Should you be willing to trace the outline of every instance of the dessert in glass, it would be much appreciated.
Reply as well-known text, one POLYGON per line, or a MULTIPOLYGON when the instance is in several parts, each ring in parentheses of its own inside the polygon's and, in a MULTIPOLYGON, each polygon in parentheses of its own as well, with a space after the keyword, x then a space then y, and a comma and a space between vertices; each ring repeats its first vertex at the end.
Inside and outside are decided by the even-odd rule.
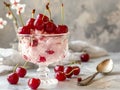
POLYGON ((42 14, 39 14, 36 19, 32 18, 29 21, 26 25, 20 28, 19 29, 18 37, 19 41, 19 50, 22 56, 26 61, 31 62, 39 66, 39 68, 37 70, 39 73, 36 72, 41 80, 43 85, 44 86, 56 84, 58 83, 57 79, 51 78, 48 77, 48 71, 49 73, 48 65, 59 61, 64 60, 68 52, 68 29, 66 25, 60 25, 56 26, 53 21, 49 20, 50 19, 46 16, 42 14))

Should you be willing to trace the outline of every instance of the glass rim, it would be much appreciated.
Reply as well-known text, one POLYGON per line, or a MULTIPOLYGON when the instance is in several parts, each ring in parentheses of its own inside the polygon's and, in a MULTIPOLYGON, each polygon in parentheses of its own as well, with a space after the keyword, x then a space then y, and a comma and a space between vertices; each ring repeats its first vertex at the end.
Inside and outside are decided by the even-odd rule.
POLYGON ((57 34, 19 34, 18 32, 17 36, 27 36, 25 37, 34 36, 50 36, 48 37, 56 36, 60 36, 69 35, 69 32, 65 33, 57 34))

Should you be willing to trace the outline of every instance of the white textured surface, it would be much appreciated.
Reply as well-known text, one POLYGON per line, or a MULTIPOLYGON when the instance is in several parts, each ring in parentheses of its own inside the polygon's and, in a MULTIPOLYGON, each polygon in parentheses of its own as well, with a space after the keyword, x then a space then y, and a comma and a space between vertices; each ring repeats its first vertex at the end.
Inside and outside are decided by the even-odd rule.
MULTIPOLYGON (((104 75, 99 74, 90 85, 86 86, 77 86, 77 80, 76 78, 72 78, 63 82, 59 82, 57 86, 55 88, 54 86, 51 88, 46 89, 39 87, 39 89, 37 90, 99 90, 103 89, 108 90, 119 90, 120 86, 119 84, 120 82, 120 71, 119 67, 120 63, 119 58, 120 60, 120 53, 111 53, 111 55, 106 57, 101 58, 93 60, 89 61, 91 62, 86 63, 82 63, 81 68, 81 74, 79 76, 83 78, 84 78, 92 74, 97 70, 95 69, 98 63, 99 63, 103 60, 107 58, 109 58, 113 59, 114 65, 114 66, 113 70, 111 74, 107 75, 104 76, 104 75)), ((0 90, 30 90, 28 86, 27 87, 28 76, 34 75, 32 74, 36 71, 34 70, 28 70, 28 74, 27 74, 26 78, 20 78, 18 85, 12 85, 8 84, 7 79, 6 81, 7 76, 8 75, 0 76, 0 85, 1 89, 0 90)), ((52 72, 51 74, 53 76, 54 76, 52 72)), ((51 71, 53 71, 52 68, 51 71)))

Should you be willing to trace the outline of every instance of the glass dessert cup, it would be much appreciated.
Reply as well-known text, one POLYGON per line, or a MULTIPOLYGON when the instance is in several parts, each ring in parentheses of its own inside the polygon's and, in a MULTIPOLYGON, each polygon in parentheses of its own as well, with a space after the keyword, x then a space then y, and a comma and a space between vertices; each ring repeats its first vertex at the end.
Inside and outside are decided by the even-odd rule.
POLYGON ((31 62, 39 66, 40 67, 36 70, 39 72, 35 72, 40 75, 38 75, 41 81, 41 84, 46 87, 46 86, 51 85, 57 84, 58 83, 57 79, 53 78, 49 78, 48 75, 48 74, 50 70, 48 69, 48 65, 59 61, 64 60, 67 55, 68 51, 68 33, 63 33, 65 34, 35 34, 31 35, 27 34, 18 34, 19 44, 19 46, 18 47, 21 54, 24 59, 25 60, 29 62, 31 62))

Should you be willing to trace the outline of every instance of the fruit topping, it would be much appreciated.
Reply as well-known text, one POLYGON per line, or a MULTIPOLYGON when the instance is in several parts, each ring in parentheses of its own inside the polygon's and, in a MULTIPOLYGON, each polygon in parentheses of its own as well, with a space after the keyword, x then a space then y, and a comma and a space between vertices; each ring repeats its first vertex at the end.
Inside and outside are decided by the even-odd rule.
POLYGON ((54 33, 56 29, 56 25, 52 22, 51 23, 50 21, 46 23, 45 26, 44 30, 48 33, 51 34, 49 33, 54 33))
POLYGON ((33 9, 32 12, 32 18, 31 18, 27 21, 26 26, 29 26, 29 28, 34 30, 35 28, 34 24, 35 18, 34 19, 35 9, 33 9))
POLYGON ((58 28, 56 25, 53 21, 51 15, 51 11, 49 5, 50 5, 49 1, 46 5, 46 9, 49 13, 49 19, 45 14, 47 13, 41 14, 41 13, 37 15, 37 16, 36 20, 34 17, 35 11, 35 9, 32 10, 32 16, 27 22, 25 26, 23 23, 23 27, 20 29, 19 34, 56 34, 67 33, 68 32, 68 28, 67 25, 64 25, 64 6, 62 2, 61 7, 61 25, 58 25, 58 28))
POLYGON ((26 26, 29 26, 29 28, 34 30, 35 29, 34 24, 35 19, 33 18, 31 18, 27 21, 26 26))
POLYGON ((58 27, 56 29, 55 33, 59 34, 62 33, 67 33, 68 31, 68 27, 65 25, 58 25, 58 27))
POLYGON ((49 19, 46 15, 42 14, 40 14, 38 15, 36 20, 43 20, 43 22, 48 22, 49 20, 49 19))
POLYGON ((20 28, 19 34, 31 34, 31 30, 29 26, 24 26, 20 28))
POLYGON ((35 24, 35 29, 38 30, 43 30, 44 28, 44 23, 42 19, 38 19, 37 21, 36 19, 34 26, 35 24))
POLYGON ((35 28, 38 30, 44 30, 44 27, 45 23, 49 21, 49 18, 46 16, 42 14, 39 14, 36 19, 34 23, 35 28))
POLYGON ((61 21, 62 25, 58 25, 57 29, 56 29, 55 33, 59 34, 62 33, 67 33, 68 32, 68 28, 65 24, 64 26, 64 6, 62 2, 61 7, 61 21))

